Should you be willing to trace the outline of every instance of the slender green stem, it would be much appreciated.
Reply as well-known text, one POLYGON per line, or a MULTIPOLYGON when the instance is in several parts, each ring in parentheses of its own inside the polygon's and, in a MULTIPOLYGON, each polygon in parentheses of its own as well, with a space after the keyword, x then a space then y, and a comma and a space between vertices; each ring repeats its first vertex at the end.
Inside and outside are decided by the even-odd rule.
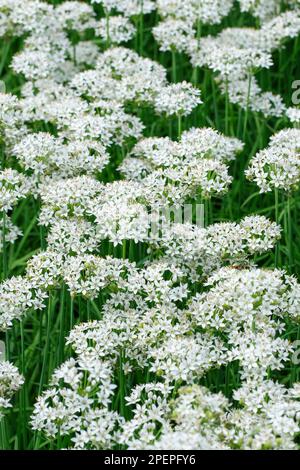
MULTIPOLYGON (((274 191, 275 201, 275 219, 277 224, 280 225, 279 218, 279 192, 277 188, 276 187, 274 191)), ((280 244, 278 241, 275 247, 275 266, 276 268, 279 267, 280 246, 280 244)))
POLYGON ((182 139, 181 138, 182 132, 182 115, 180 114, 178 114, 178 140, 182 139))
MULTIPOLYGON (((197 23, 197 36, 196 34, 197 42, 197 48, 199 51, 200 46, 201 32, 202 28, 202 24, 200 20, 198 18, 197 23)), ((198 83, 198 74, 199 70, 197 66, 196 65, 193 69, 192 78, 192 82, 194 85, 195 87, 198 83)))
POLYGON ((75 66, 77 65, 76 50, 76 44, 71 45, 73 46, 73 62, 75 66))
POLYGON ((173 48, 171 53, 172 55, 172 82, 175 83, 177 82, 177 71, 176 56, 176 52, 173 48))
MULTIPOLYGON (((26 424, 27 420, 26 405, 26 381, 22 387, 20 391, 20 418, 21 424, 20 428, 21 432, 19 439, 20 442, 22 442, 22 447, 25 451, 27 442, 27 433, 26 424)), ((24 320, 22 319, 20 323, 21 348, 21 369, 22 375, 26 378, 25 355, 25 350, 24 327, 24 320)))
POLYGON ((0 64, 0 77, 7 63, 7 60, 10 49, 13 42, 13 41, 9 39, 6 39, 5 43, 4 41, 4 47, 2 47, 0 54, 1 59, 0 64))
POLYGON ((196 66, 193 67, 191 82, 192 80, 192 84, 196 87, 198 82, 198 67, 196 66))
POLYGON ((90 321, 91 319, 91 305, 89 300, 88 299, 86 303, 87 307, 87 320, 90 321))
POLYGON ((200 48, 200 42, 202 30, 202 23, 200 19, 198 17, 197 22, 197 47, 199 51, 200 48))
POLYGON ((143 55, 144 41, 144 19, 143 6, 143 2, 142 0, 141 11, 139 17, 139 28, 140 46, 139 51, 140 55, 143 55))
POLYGON ((172 138, 173 132, 172 119, 169 119, 168 123, 168 127, 169 131, 168 133, 170 138, 172 138))
POLYGON ((213 97, 214 112, 215 118, 216 127, 218 130, 219 126, 219 115, 217 101, 217 97, 215 81, 213 76, 211 76, 211 82, 213 97))
POLYGON ((74 319, 74 298, 71 294, 70 299, 70 329, 71 331, 73 327, 75 322, 74 319))
POLYGON ((225 134, 228 135, 229 131, 229 95, 228 84, 228 80, 226 80, 226 84, 225 99, 225 134))
POLYGON ((292 227, 291 206, 291 196, 287 194, 286 209, 287 215, 286 219, 286 223, 287 225, 285 229, 286 237, 286 244, 288 252, 288 258, 289 272, 292 272, 293 268, 293 248, 292 231, 292 227))
POLYGON ((1 134, 0 137, 0 147, 1 163, 1 169, 2 171, 5 167, 6 161, 5 149, 5 145, 1 138, 1 134))
POLYGON ((248 85, 247 98, 245 114, 243 132, 243 141, 245 141, 246 137, 247 128, 249 109, 250 101, 251 87, 252 79, 252 75, 253 74, 249 73, 248 80, 248 85))
POLYGON ((60 309, 59 313, 60 321, 59 319, 60 326, 59 339, 58 358, 57 365, 62 363, 64 354, 64 342, 66 334, 65 327, 65 297, 66 289, 65 285, 64 285, 61 291, 60 300, 60 309))
POLYGON ((123 367, 124 357, 124 352, 125 351, 121 350, 119 356, 119 368, 118 366, 119 372, 119 384, 120 404, 120 414, 125 417, 125 398, 126 394, 125 387, 125 380, 123 367))
POLYGON ((49 352, 51 327, 51 323, 52 301, 52 295, 49 291, 48 306, 48 307, 46 311, 46 340, 44 349, 43 354, 43 359, 42 368, 39 386, 39 395, 41 394, 45 382, 47 365, 48 358, 49 352))
POLYGON ((110 46, 110 18, 109 13, 106 9, 105 11, 106 19, 106 48, 108 49, 110 46))
POLYGON ((7 450, 9 449, 9 445, 7 435, 7 431, 6 418, 4 415, 1 419, 0 417, 0 450, 7 450))
MULTIPOLYGON (((290 386, 292 386, 294 382, 299 381, 299 365, 298 363, 294 363, 293 365, 291 374, 290 379, 290 386)), ((297 333, 296 340, 297 344, 299 344, 300 336, 300 325, 298 325, 297 329, 297 333)))
POLYGON ((6 215, 5 211, 3 211, 2 216, 2 280, 4 280, 7 278, 8 270, 7 250, 6 249, 6 215))
POLYGON ((125 259, 126 259, 127 255, 127 241, 125 238, 122 243, 122 258, 125 259))

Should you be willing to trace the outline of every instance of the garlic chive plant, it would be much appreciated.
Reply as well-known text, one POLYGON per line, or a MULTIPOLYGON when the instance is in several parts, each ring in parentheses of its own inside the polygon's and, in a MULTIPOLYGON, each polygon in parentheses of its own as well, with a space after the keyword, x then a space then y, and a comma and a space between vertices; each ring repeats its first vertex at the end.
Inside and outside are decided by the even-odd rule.
POLYGON ((0 448, 20 450, 60 449, 95 450, 268 450, 299 449, 300 385, 299 347, 300 333, 300 263, 298 217, 300 170, 300 119, 297 92, 300 21, 299 0, 247 0, 83 0, 42 1, 0 0, 0 378, 0 448))
MULTIPOLYGON (((285 129, 273 135, 267 148, 257 153, 250 162, 249 167, 246 171, 246 176, 258 185, 261 193, 270 191, 274 191, 275 199, 275 211, 277 224, 279 223, 280 213, 280 205, 284 207, 283 213, 286 242, 289 262, 289 269, 292 269, 293 259, 293 235, 292 216, 291 212, 293 203, 293 194, 299 188, 300 176, 299 170, 300 156, 299 152, 300 146, 300 130, 296 129, 285 129), (283 203, 280 202, 280 196, 283 200, 283 203)), ((277 252, 277 258, 276 263, 279 263, 277 252)))

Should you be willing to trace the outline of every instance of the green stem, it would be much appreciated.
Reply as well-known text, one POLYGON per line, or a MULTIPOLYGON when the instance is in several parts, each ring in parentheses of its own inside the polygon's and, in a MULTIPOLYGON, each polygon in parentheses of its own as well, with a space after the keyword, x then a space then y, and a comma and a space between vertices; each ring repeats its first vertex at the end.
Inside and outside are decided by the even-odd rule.
POLYGON ((200 46, 200 42, 202 29, 202 24, 200 19, 198 17, 197 22, 197 46, 199 51, 200 46))
MULTIPOLYGON (((274 191, 275 201, 275 220, 278 225, 280 225, 279 218, 279 193, 277 188, 276 187, 274 191)), ((275 267, 278 268, 279 266, 280 245, 280 244, 278 241, 275 247, 275 267)))
POLYGON ((286 242, 288 253, 288 257, 289 271, 291 274, 293 267, 293 253, 292 232, 292 227, 291 206, 291 199, 290 195, 287 195, 286 209, 287 213, 286 224, 287 224, 285 232, 286 234, 286 242))
POLYGON ((90 321, 91 319, 91 315, 90 302, 91 301, 87 300, 87 320, 90 321))
POLYGON ((49 352, 50 338, 51 317, 52 303, 52 299, 51 294, 49 291, 48 306, 46 313, 46 340, 43 355, 42 371, 41 374, 39 386, 39 390, 38 394, 40 395, 43 389, 43 386, 45 382, 47 364, 49 352))
POLYGON ((142 0, 141 10, 139 18, 139 29, 140 43, 140 47, 139 49, 140 55, 143 55, 144 37, 144 21, 143 6, 143 2, 142 0))
POLYGON ((121 349, 119 356, 119 383, 120 403, 120 414, 125 417, 125 380, 123 366, 124 353, 121 349))
POLYGON ((247 98, 245 115, 243 131, 243 141, 245 141, 246 137, 247 126, 248 120, 249 109, 250 99, 251 89, 252 79, 252 75, 253 74, 249 73, 248 80, 248 85, 247 98))
POLYGON ((74 44, 72 45, 73 49, 73 62, 75 66, 77 65, 76 52, 76 44, 74 44))
POLYGON ((71 331, 73 327, 75 322, 74 321, 74 298, 71 294, 70 299, 70 329, 71 331))
POLYGON ((182 139, 181 138, 182 132, 182 115, 180 114, 178 114, 178 140, 182 139))
POLYGON ((3 268, 2 275, 2 280, 4 280, 7 278, 8 270, 7 256, 6 245, 6 215, 5 211, 3 211, 2 216, 2 270, 3 268))
POLYGON ((122 258, 125 259, 126 259, 127 249, 127 245, 126 241, 127 242, 125 238, 122 243, 122 258))
POLYGON ((13 41, 6 39, 5 44, 4 42, 4 47, 2 47, 0 55, 1 59, 0 66, 0 78, 7 64, 7 60, 11 45, 13 44, 13 41))
POLYGON ((108 49, 110 46, 110 32, 109 17, 109 13, 106 9, 105 11, 106 19, 106 48, 108 49))
POLYGON ((1 419, 0 417, 0 449, 3 450, 8 450, 9 448, 8 440, 7 435, 7 431, 6 418, 4 415, 1 419))
POLYGON ((176 56, 176 51, 172 49, 172 81, 174 83, 178 82, 177 81, 177 73, 176 56))
MULTIPOLYGON (((22 448, 26 451, 27 437, 26 424, 27 420, 26 405, 26 383, 24 383, 20 391, 20 411, 21 431, 21 435, 19 441, 22 442, 22 448)), ((25 358, 25 351, 24 328, 24 320, 22 319, 20 323, 21 348, 21 371, 23 376, 26 377, 25 358)))
POLYGON ((58 358, 57 365, 62 363, 64 354, 64 342, 66 334, 65 329, 65 295, 66 289, 65 285, 64 285, 61 291, 60 302, 60 310, 59 314, 60 318, 60 328, 59 339, 58 358))
POLYGON ((6 160, 5 149, 5 145, 3 141, 1 139, 1 134, 0 136, 0 145, 1 161, 1 169, 2 171, 5 167, 6 160))
POLYGON ((226 80, 226 88, 225 105, 225 134, 228 135, 229 129, 229 97, 228 84, 228 80, 226 80))
POLYGON ((217 96, 215 82, 213 75, 211 77, 211 81, 213 96, 213 100, 215 119, 216 127, 218 130, 219 126, 219 116, 217 102, 217 96))

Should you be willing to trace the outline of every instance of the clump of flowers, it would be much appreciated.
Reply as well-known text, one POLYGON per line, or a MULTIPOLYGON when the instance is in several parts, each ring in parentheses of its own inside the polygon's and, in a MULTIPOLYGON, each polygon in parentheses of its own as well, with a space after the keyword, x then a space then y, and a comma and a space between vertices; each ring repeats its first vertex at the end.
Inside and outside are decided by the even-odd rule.
POLYGON ((91 450, 163 450, 299 449, 300 419, 298 345, 300 313, 299 257, 297 253, 298 231, 294 219, 298 206, 300 134, 299 113, 293 94, 293 107, 282 93, 285 75, 292 75, 299 48, 300 18, 299 0, 118 0, 44 2, 39 0, 0 0, 1 71, 0 98, 0 330, 8 358, 0 363, 0 447, 91 450), (256 183, 258 192, 243 177, 244 169, 246 178, 256 183), (274 205, 267 193, 274 191, 274 205), (12 399, 19 390, 17 405, 12 399))
POLYGON ((135 33, 135 29, 132 23, 127 19, 120 15, 121 16, 110 16, 108 20, 104 18, 100 20, 99 25, 97 29, 97 34, 104 40, 110 43, 114 44, 118 44, 129 41, 133 37, 135 33))
POLYGON ((300 181, 300 156, 299 151, 300 137, 300 133, 298 129, 286 129, 276 134, 272 137, 268 148, 261 151, 253 157, 246 172, 247 178, 255 182, 259 187, 261 192, 271 191, 275 188, 287 191, 293 191, 297 189, 300 181))
POLYGON ((23 376, 19 373, 17 368, 14 365, 7 361, 0 361, 0 421, 7 408, 12 407, 11 400, 13 396, 20 388, 23 384, 24 380, 23 376))
POLYGON ((173 115, 180 116, 186 116, 191 113, 193 109, 201 103, 200 94, 200 90, 196 89, 190 84, 186 82, 180 82, 182 83, 173 84, 165 87, 157 97, 155 103, 155 109, 157 113, 164 113, 169 116, 173 115))

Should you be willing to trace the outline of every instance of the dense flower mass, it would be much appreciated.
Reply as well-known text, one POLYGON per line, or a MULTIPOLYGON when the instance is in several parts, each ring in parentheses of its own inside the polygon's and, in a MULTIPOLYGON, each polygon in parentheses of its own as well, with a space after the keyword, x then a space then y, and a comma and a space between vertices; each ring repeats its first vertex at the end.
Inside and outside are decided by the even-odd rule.
POLYGON ((46 1, 0 0, 0 449, 153 450, 299 450, 300 416, 300 370, 299 366, 300 310, 299 200, 300 172, 300 112, 296 61, 299 55, 300 7, 299 0, 78 0, 46 1))
POLYGON ((0 420, 3 416, 3 414, 8 407, 9 409, 12 405, 10 401, 16 391, 22 386, 24 382, 24 378, 20 375, 16 367, 7 361, 2 361, 0 364, 0 420))
POLYGON ((259 187, 261 192, 270 191, 275 188, 287 191, 292 191, 298 188, 300 181, 300 130, 296 129, 284 129, 273 136, 267 149, 262 150, 251 159, 249 167, 246 172, 246 176, 250 179, 256 182, 259 187))

